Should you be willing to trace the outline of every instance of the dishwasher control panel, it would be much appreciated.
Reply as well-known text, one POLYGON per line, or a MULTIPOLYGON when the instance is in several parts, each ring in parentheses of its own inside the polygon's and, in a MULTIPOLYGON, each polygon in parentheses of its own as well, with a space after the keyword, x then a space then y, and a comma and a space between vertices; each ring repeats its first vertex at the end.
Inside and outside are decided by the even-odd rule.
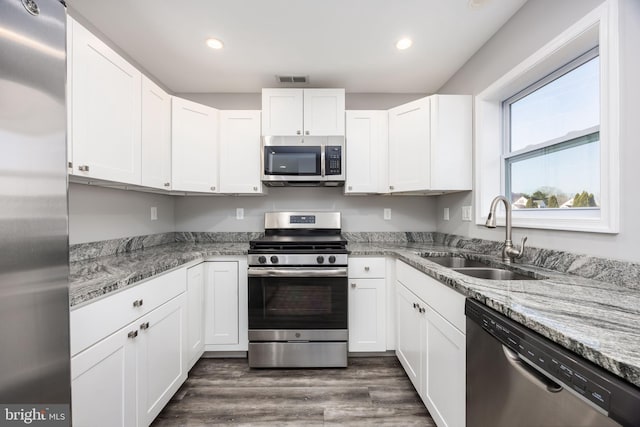
POLYGON ((605 371, 537 333, 473 300, 468 299, 464 309, 468 319, 476 323, 505 346, 518 354, 523 361, 563 387, 570 390, 597 407, 603 412, 624 425, 634 425, 636 419, 630 424, 627 416, 620 417, 620 413, 631 409, 640 420, 637 409, 638 399, 640 400, 640 392, 633 386, 605 371))

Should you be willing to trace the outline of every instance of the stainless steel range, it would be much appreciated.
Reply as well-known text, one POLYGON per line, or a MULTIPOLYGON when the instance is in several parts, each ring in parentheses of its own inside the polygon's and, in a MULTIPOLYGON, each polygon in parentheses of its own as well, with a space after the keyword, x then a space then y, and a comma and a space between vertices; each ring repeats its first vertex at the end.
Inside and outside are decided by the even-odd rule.
POLYGON ((249 367, 347 367, 348 318, 347 243, 341 234, 341 217, 339 212, 267 212, 265 216, 265 237, 250 242, 248 278, 249 346, 249 367))

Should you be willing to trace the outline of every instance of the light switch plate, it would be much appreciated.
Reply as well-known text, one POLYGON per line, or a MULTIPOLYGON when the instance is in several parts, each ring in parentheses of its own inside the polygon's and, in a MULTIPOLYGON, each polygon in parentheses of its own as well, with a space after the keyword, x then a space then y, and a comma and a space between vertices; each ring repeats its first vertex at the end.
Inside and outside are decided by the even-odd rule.
POLYGON ((383 213, 383 219, 386 220, 391 220, 391 209, 389 208, 384 208, 383 213))
POLYGON ((472 206, 462 206, 462 220, 465 221, 470 221, 473 219, 471 218, 472 212, 472 206))
POLYGON ((446 208, 444 208, 443 215, 443 220, 444 220, 448 221, 450 218, 450 212, 448 207, 446 208))
POLYGON ((237 208, 236 211, 236 218, 237 220, 241 220, 244 219, 244 209, 242 208, 237 208))
POLYGON ((158 220, 158 216, 157 207, 153 207, 153 205, 150 209, 150 219, 153 221, 158 220))

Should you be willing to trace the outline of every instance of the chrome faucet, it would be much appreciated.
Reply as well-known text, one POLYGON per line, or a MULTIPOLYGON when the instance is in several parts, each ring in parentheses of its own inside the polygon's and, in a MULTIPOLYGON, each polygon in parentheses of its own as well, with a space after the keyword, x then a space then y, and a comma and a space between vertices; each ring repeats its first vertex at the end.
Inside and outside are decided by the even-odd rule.
POLYGON ((485 225, 488 228, 496 228, 496 221, 495 217, 497 205, 500 201, 504 201, 506 212, 506 234, 504 246, 502 252, 502 261, 506 263, 511 263, 513 259, 518 259, 522 257, 524 253, 525 244, 527 237, 525 236, 522 238, 521 247, 519 251, 515 249, 512 243, 512 209, 509 200, 503 196, 499 195, 492 200, 489 213, 485 225))

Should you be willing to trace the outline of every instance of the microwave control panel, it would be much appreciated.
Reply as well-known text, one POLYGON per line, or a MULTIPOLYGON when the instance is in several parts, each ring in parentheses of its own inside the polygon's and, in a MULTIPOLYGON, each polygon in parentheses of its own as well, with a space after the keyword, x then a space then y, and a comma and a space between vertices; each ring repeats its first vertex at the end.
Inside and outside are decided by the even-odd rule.
POLYGON ((342 146, 326 146, 325 157, 325 175, 342 175, 342 146))

